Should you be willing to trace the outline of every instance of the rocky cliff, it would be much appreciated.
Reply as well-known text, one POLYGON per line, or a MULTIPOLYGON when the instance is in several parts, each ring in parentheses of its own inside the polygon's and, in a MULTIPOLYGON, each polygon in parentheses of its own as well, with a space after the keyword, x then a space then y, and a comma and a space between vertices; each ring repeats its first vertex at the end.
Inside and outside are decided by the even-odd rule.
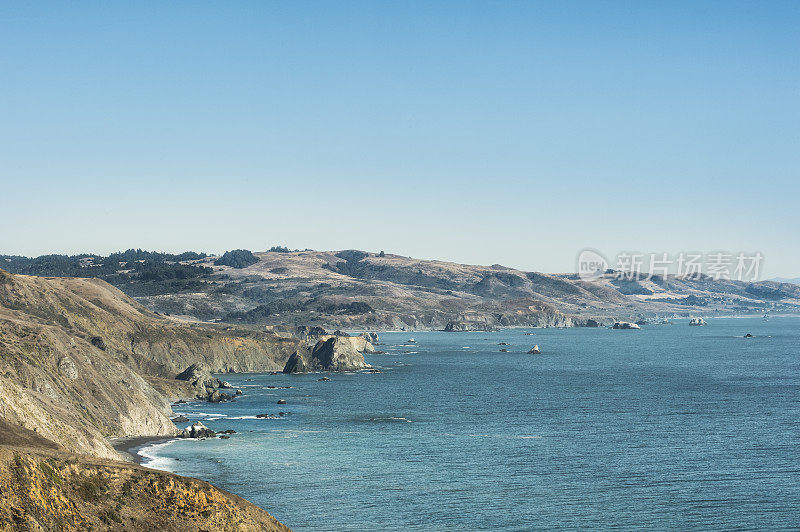
POLYGON ((193 398, 197 391, 191 383, 174 379, 186 367, 197 364, 215 371, 259 371, 280 369, 301 341, 266 332, 198 324, 183 324, 152 313, 106 283, 93 279, 43 278, 8 274, 0 269, 0 487, 0 529, 92 530, 96 528, 142 530, 286 530, 269 515, 243 500, 201 482, 152 471, 119 462, 95 462, 120 458, 105 439, 110 436, 171 436, 178 431, 169 418, 171 398, 193 398))
POLYGON ((283 369, 283 373, 305 373, 313 371, 354 371, 369 368, 363 356, 363 350, 359 351, 356 346, 368 344, 363 337, 332 336, 319 340, 313 347, 307 346, 302 346, 294 353, 290 357, 283 369))
POLYGON ((33 430, 73 451, 111 458, 116 455, 104 438, 108 436, 169 435, 176 431, 169 419, 169 399, 188 393, 184 385, 173 378, 191 364, 203 362, 213 372, 280 370, 299 344, 298 340, 265 332, 197 324, 183 324, 152 313, 103 281, 90 279, 33 277, 9 274, 0 270, 0 392, 5 397, 0 407, 0 416, 33 430))

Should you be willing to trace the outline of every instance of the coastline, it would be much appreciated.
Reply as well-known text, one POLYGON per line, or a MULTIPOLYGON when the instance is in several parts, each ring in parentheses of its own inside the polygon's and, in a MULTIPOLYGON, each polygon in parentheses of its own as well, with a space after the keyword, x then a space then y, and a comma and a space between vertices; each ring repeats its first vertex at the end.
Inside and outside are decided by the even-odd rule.
POLYGON ((107 438, 112 447, 119 454, 121 459, 127 462, 148 467, 144 462, 148 457, 144 456, 141 451, 154 445, 178 440, 173 436, 138 436, 134 437, 119 437, 107 438))

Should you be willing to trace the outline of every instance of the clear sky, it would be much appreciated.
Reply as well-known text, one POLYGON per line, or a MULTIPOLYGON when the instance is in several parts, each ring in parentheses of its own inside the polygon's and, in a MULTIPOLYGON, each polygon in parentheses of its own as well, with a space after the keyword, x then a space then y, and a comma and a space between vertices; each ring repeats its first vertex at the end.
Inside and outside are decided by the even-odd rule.
POLYGON ((2 2, 0 14, 0 253, 34 255, 46 253, 109 252, 130 247, 217 252, 239 247, 260 251, 276 244, 317 249, 355 248, 482 264, 500 263, 529 270, 572 272, 577 251, 588 246, 605 252, 762 251, 766 276, 799 276, 800 268, 800 2, 553 2, 332 2, 192 2, 2 2))

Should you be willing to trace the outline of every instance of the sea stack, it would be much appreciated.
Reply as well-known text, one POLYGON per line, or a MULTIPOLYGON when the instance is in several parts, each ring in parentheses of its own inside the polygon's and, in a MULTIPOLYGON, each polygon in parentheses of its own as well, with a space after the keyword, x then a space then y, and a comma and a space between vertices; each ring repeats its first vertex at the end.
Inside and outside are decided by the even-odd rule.
POLYGON ((308 353, 308 348, 298 349, 288 360, 283 370, 284 373, 305 373, 311 371, 352 371, 371 368, 366 363, 362 354, 354 346, 349 337, 334 336, 324 340, 320 340, 308 353))

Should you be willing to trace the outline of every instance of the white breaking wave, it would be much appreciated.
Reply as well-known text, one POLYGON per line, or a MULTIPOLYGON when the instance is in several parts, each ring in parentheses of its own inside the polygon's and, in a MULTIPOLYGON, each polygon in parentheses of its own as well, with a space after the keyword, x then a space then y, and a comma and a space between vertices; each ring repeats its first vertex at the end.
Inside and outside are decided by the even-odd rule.
POLYGON ((277 415, 271 415, 267 417, 259 417, 255 415, 246 415, 240 416, 229 417, 226 419, 232 420, 259 419, 257 420, 265 419, 269 419, 273 420, 278 419, 286 419, 286 417, 277 415))
POLYGON ((159 456, 158 452, 180 440, 176 439, 145 445, 137 449, 136 453, 141 459, 141 464, 146 467, 170 472, 174 472, 171 466, 176 460, 167 457, 159 456))

